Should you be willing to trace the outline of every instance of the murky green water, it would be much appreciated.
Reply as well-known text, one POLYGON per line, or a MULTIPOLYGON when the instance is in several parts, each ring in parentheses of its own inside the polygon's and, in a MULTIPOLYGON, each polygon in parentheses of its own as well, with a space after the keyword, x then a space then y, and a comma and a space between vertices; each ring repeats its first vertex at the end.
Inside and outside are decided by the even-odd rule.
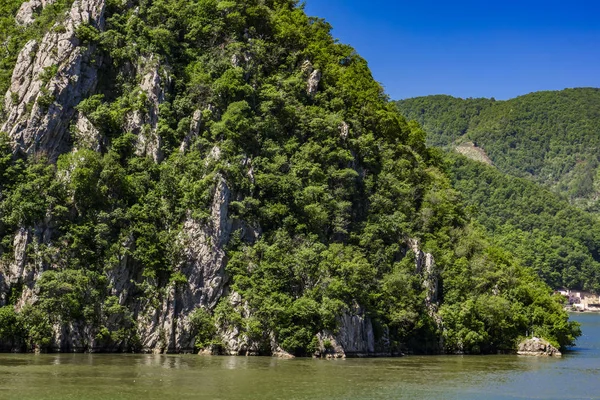
POLYGON ((306 359, 282 360, 267 358, 134 355, 20 355, 0 354, 0 399, 208 399, 439 399, 476 399, 481 398, 504 399, 528 398, 543 399, 600 399, 600 315, 585 314, 572 316, 582 323, 584 335, 573 352, 558 359, 511 356, 437 356, 420 357, 412 356, 396 359, 355 359, 331 361, 306 359))

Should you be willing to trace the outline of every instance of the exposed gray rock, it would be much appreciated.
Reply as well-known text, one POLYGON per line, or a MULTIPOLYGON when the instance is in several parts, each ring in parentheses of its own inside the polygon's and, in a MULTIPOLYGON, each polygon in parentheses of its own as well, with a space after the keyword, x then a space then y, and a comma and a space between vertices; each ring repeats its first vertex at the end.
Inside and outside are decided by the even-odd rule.
POLYGON ((90 149, 99 152, 102 150, 104 139, 99 131, 83 113, 79 112, 74 126, 73 131, 75 146, 90 149))
POLYGON ((295 356, 284 350, 283 350, 277 342, 275 338, 274 332, 270 332, 270 341, 271 355, 274 357, 285 359, 291 359, 295 358, 295 356))
POLYGON ((424 262, 425 268, 423 272, 424 274, 424 282, 423 284, 426 289, 426 304, 429 305, 438 304, 439 288, 439 271, 437 270, 434 258, 430 253, 426 253, 424 262))
POLYGON ((415 270, 417 274, 423 274, 423 285, 426 290, 426 302, 428 306, 434 305, 438 302, 439 292, 439 276, 440 272, 436 267, 435 261, 432 254, 421 251, 418 240, 414 239, 408 239, 407 243, 409 247, 413 252, 415 257, 415 270))
POLYGON ((17 149, 28 154, 40 152, 48 154, 51 159, 56 159, 59 154, 67 150, 70 144, 69 126, 75 113, 74 107, 94 90, 97 82, 97 71, 102 58, 94 56, 96 46, 89 44, 85 47, 80 47, 80 42, 75 33, 78 27, 83 24, 89 24, 100 30, 104 27, 105 0, 75 0, 65 19, 61 24, 64 29, 54 29, 49 31, 39 43, 34 40, 28 42, 19 54, 12 76, 10 87, 5 97, 6 120, 0 130, 8 132, 17 149), (54 76, 48 77, 48 71, 57 70, 54 76))
POLYGON ((338 317, 338 328, 336 333, 328 331, 321 332, 317 336, 320 345, 320 349, 315 356, 329 358, 363 357, 376 356, 390 356, 393 354, 386 332, 380 339, 376 340, 371 320, 365 313, 362 307, 355 305, 353 310, 345 312, 338 317))
POLYGON ((517 354, 521 355, 536 356, 562 356, 561 352, 547 341, 540 338, 535 337, 524 340, 518 346, 517 354))
POLYGON ((13 240, 13 260, 6 264, 0 263, 0 297, 0 306, 6 304, 8 300, 8 296, 10 292, 10 288, 23 281, 27 273, 26 269, 27 263, 27 246, 30 244, 32 235, 29 229, 21 227, 16 233, 13 240))
MULTIPOLYGON (((21 295, 17 300, 15 307, 17 311, 27 304, 36 301, 35 284, 43 272, 50 266, 46 264, 47 257, 38 257, 40 250, 40 244, 49 245, 51 233, 53 228, 51 224, 50 217, 47 215, 40 223, 30 228, 22 227, 14 234, 13 245, 14 256, 12 261, 7 263, 0 262, 0 306, 5 305, 7 301, 7 297, 13 288, 21 290, 21 295), (29 256, 33 254, 36 256, 29 256)), ((52 257, 51 248, 46 250, 46 256, 52 257)))
POLYGON ((314 70, 314 68, 312 64, 309 60, 305 60, 302 65, 301 68, 302 72, 307 74, 311 74, 314 70))
MULTIPOLYGON (((229 355, 241 355, 248 356, 260 354, 260 344, 251 340, 246 334, 242 332, 240 326, 233 325, 231 326, 221 326, 218 333, 220 337, 224 354, 229 355)), ((232 292, 229 296, 229 302, 233 309, 240 314, 243 320, 246 320, 252 316, 247 302, 243 300, 241 296, 236 292, 232 292)))
POLYGON ((141 156, 150 156, 155 162, 159 162, 163 160, 162 143, 162 139, 157 133, 157 129, 159 118, 159 107, 165 100, 166 87, 170 84, 170 79, 166 67, 152 57, 141 60, 143 61, 137 70, 148 70, 143 76, 140 85, 140 90, 146 97, 147 110, 135 110, 126 117, 125 130, 137 135, 136 150, 136 155, 141 156), (164 79, 160 76, 163 71, 164 79))
POLYGON ((411 239, 406 240, 409 247, 413 252, 415 257, 415 271, 417 274, 421 274, 423 270, 424 262, 425 255, 420 249, 419 243, 417 239, 411 239))
POLYGON ((211 162, 215 161, 219 161, 221 157, 221 151, 220 147, 216 146, 214 146, 211 150, 207 157, 205 161, 205 166, 208 166, 211 162))
POLYGON ((211 217, 207 224, 202 224, 190 218, 185 222, 183 230, 183 244, 185 261, 181 267, 182 272, 189 280, 190 310, 197 305, 204 305, 211 309, 215 307, 223 292, 225 280, 224 270, 226 259, 224 248, 229 239, 232 223, 228 217, 228 209, 231 193, 223 178, 219 178, 211 209, 211 217))
POLYGON ((198 109, 194 113, 191 120, 189 133, 185 137, 180 146, 180 150, 182 153, 186 151, 192 143, 194 139, 198 137, 202 124, 202 111, 198 109))
POLYGON ((233 54, 231 58, 231 63, 233 67, 237 67, 236 68, 240 66, 240 58, 237 54, 233 54))
POLYGON ((90 351, 94 346, 96 331, 89 326, 76 323, 71 323, 63 325, 56 325, 53 327, 54 335, 54 348, 63 352, 79 352, 90 351))
POLYGON ((230 238, 231 222, 228 216, 228 209, 231 193, 224 179, 219 176, 211 208, 211 216, 207 222, 201 222, 189 217, 185 222, 179 240, 183 258, 178 270, 187 277, 187 283, 171 286, 161 300, 159 309, 148 303, 139 308, 138 331, 142 341, 142 347, 149 350, 179 352, 193 350, 194 346, 189 317, 190 313, 199 306, 210 310, 214 308, 224 293, 227 281, 225 274, 226 256, 224 248, 230 238))
POLYGON ((321 71, 317 69, 313 71, 310 75, 308 79, 307 86, 307 93, 312 96, 316 94, 317 93, 319 84, 322 77, 322 75, 321 71))
POLYGON ((36 16, 47 6, 52 4, 57 0, 30 0, 21 4, 21 6, 16 14, 15 19, 18 24, 27 26, 34 22, 36 16))
POLYGON ((339 127, 340 131, 340 137, 345 140, 346 139, 348 138, 350 126, 345 122, 343 120, 339 127))
MULTIPOLYGON (((418 240, 414 239, 408 239, 407 243, 409 247, 413 252, 415 257, 415 272, 423 277, 422 284, 426 292, 425 304, 428 310, 429 315, 435 322, 439 330, 443 328, 443 321, 439 312, 439 284, 440 272, 435 263, 435 260, 432 254, 423 252, 420 248, 418 240)), ((438 346, 440 350, 444 348, 443 336, 440 335, 438 346)))
POLYGON ((365 355, 371 355, 375 353, 375 339, 373 331, 373 327, 370 318, 366 317, 361 308, 356 308, 353 313, 345 312, 340 318, 339 332, 336 337, 336 340, 344 350, 344 354, 358 356, 365 355))
POLYGON ((21 227, 15 236, 13 241, 14 255, 14 262, 10 266, 8 272, 8 282, 15 283, 23 277, 27 259, 26 249, 31 239, 31 235, 28 229, 21 227))

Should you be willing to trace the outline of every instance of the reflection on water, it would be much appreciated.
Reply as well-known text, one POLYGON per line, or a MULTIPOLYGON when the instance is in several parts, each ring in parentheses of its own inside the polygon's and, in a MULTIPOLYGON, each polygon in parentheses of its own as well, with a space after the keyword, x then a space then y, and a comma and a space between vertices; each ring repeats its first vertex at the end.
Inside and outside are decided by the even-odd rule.
POLYGON ((419 398, 476 399, 480 398, 503 399, 533 398, 542 399, 580 399, 600 398, 600 315, 587 314, 573 316, 581 322, 584 334, 575 350, 560 359, 512 356, 412 356, 395 359, 354 359, 330 361, 305 359, 285 360, 270 358, 179 356, 163 355, 96 355, 73 354, 38 355, 0 355, 0 399, 144 399, 288 399, 384 399, 419 398))

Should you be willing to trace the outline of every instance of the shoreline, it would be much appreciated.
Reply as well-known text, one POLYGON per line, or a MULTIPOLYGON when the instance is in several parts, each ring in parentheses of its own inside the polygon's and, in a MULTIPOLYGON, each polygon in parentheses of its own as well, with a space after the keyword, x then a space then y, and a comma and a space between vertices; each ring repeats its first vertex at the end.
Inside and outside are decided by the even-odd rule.
POLYGON ((572 314, 587 314, 585 313, 594 314, 600 314, 600 310, 574 310, 570 308, 566 308, 565 306, 564 310, 572 314))

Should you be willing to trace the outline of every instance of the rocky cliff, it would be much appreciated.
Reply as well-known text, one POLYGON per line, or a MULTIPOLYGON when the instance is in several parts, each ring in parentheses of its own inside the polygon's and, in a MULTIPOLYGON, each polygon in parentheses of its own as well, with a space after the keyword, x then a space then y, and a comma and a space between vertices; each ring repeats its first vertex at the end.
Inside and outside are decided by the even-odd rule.
MULTIPOLYGON (((219 1, 106 2, 102 0, 29 0, 13 10, 2 38, 17 48, 2 66, 0 77, 10 76, 0 123, 0 339, 6 348, 25 350, 94 351, 195 352, 226 354, 329 357, 397 355, 404 351, 445 351, 444 337, 455 339, 442 317, 455 315, 444 311, 442 286, 476 285, 466 270, 450 272, 443 281, 444 269, 484 256, 479 249, 457 255, 466 225, 460 204, 436 158, 424 145, 420 129, 407 123, 388 102, 380 85, 373 80, 366 63, 349 47, 335 42, 325 21, 307 17, 296 1, 219 1)), ((478 291, 489 290, 479 281, 478 291)))
MULTIPOLYGON (((102 64, 102 57, 96 57, 95 45, 84 46, 77 36, 77 30, 85 24, 102 31, 104 24, 105 1, 101 0, 79 0, 74 2, 62 21, 54 25, 52 30, 43 35, 41 39, 28 41, 19 54, 12 76, 10 87, 5 97, 5 109, 8 115, 1 128, 2 131, 8 132, 17 149, 27 154, 46 153, 52 160, 70 147, 69 127, 75 114, 75 107, 96 89, 98 78, 98 69, 102 64)), ((18 22, 24 24, 33 22, 36 12, 50 3, 32 0, 22 4, 17 17, 18 22)))

